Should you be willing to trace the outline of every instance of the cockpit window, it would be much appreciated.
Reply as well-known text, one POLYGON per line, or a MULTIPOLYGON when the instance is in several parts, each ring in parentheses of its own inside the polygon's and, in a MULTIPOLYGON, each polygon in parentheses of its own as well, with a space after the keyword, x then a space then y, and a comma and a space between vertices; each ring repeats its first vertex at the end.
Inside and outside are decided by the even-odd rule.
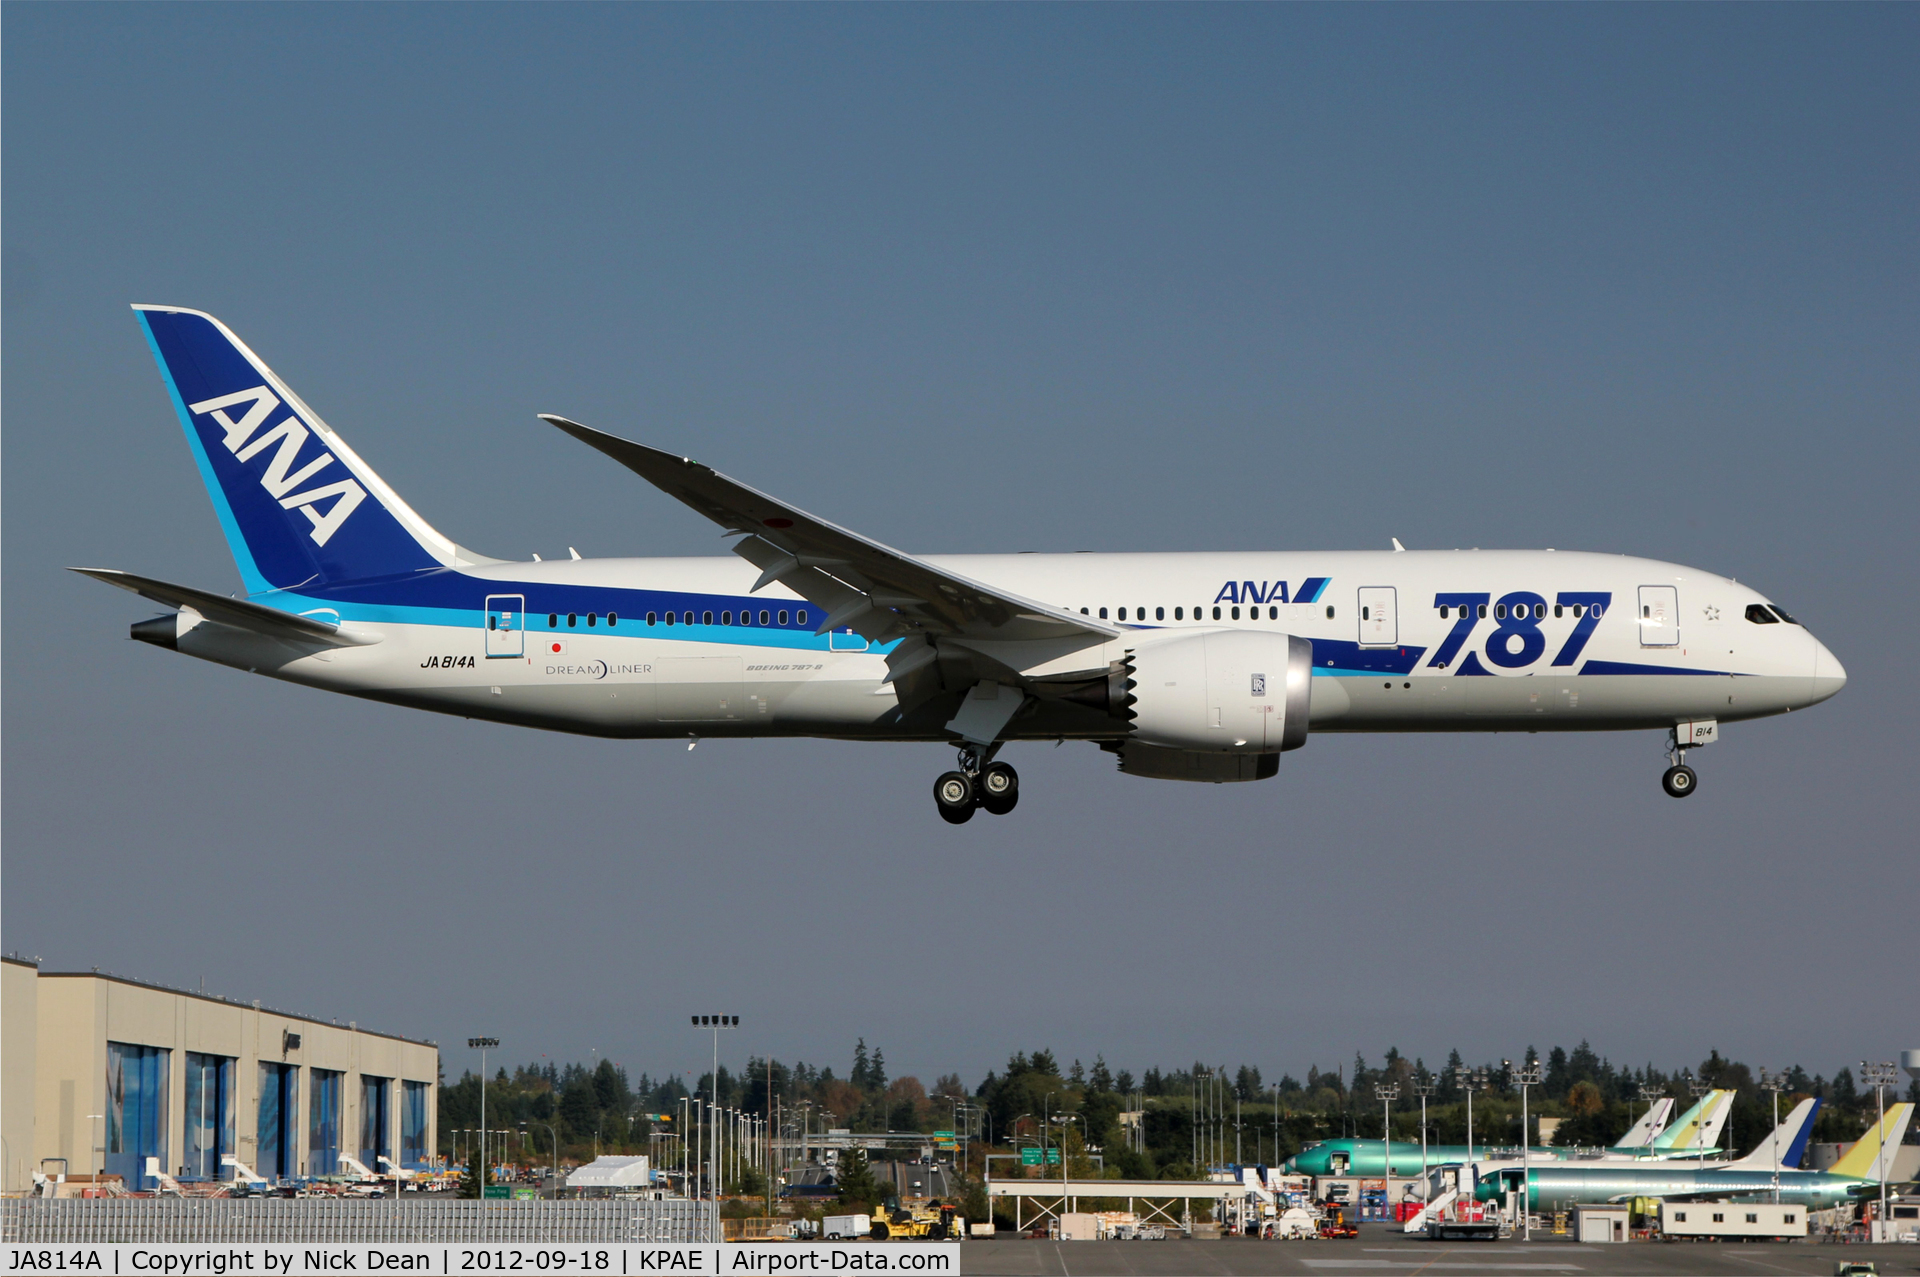
POLYGON ((1783 609, 1777 605, 1769 605, 1770 610, 1782 621, 1791 624, 1799 624, 1796 620, 1783 609))
POLYGON ((1749 605, 1746 609, 1745 616, 1748 621, 1757 624, 1771 624, 1778 623, 1778 618, 1763 604, 1755 603, 1749 605))

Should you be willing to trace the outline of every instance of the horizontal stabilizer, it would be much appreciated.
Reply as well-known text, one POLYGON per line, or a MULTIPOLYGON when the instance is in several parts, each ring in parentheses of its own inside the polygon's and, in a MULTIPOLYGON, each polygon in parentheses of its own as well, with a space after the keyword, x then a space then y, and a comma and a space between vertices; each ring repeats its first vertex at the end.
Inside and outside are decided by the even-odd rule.
POLYGON ((109 569, 71 568, 75 572, 134 593, 164 606, 193 610, 210 621, 282 640, 333 645, 350 645, 360 641, 342 634, 336 624, 197 589, 109 569))

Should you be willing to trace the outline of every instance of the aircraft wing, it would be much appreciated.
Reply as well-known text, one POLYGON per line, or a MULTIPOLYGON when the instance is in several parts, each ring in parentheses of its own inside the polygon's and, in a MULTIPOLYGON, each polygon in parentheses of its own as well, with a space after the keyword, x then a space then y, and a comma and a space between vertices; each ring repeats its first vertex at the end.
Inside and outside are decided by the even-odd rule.
POLYGON ((541 414, 542 420, 601 451, 741 539, 733 550, 763 570, 754 590, 777 581, 824 610, 817 633, 848 627, 874 643, 912 635, 1084 647, 1122 634, 1120 627, 966 578, 828 522, 686 458, 600 432, 558 416, 541 414))
POLYGON ((76 572, 129 591, 168 607, 193 609, 208 620, 278 639, 336 644, 353 642, 342 636, 335 624, 210 592, 109 569, 72 568, 76 572))

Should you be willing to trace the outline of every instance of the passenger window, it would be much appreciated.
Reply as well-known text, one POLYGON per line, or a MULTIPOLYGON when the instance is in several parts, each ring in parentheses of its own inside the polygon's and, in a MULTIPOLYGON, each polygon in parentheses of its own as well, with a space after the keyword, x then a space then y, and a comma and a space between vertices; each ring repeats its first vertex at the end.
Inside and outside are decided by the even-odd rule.
POLYGON ((1236 606, 1231 608, 1231 619, 1236 620, 1240 620, 1240 608, 1236 606))
POLYGON ((1556 619, 1561 618, 1563 613, 1561 604, 1554 605, 1553 613, 1556 619))
POLYGON ((1791 624, 1799 624, 1794 618, 1777 605, 1769 605, 1772 612, 1782 621, 1791 624))
POLYGON ((1277 620, 1277 606, 1270 606, 1268 610, 1268 620, 1277 620))
POLYGON ((724 627, 732 625, 732 612, 724 609, 721 613, 721 623, 724 627))
POLYGON ((1217 605, 1212 608, 1212 619, 1217 620, 1221 619, 1221 608, 1217 605))
POLYGON ((490 631, 497 630, 497 617, 490 615, 488 619, 488 627, 490 631))
POLYGON ((1184 607, 1175 607, 1175 620, 1184 620, 1184 607))
POLYGON ((1155 612, 1155 620, 1165 620, 1165 611, 1164 607, 1156 607, 1155 612))
POLYGON ((587 619, 589 629, 597 626, 597 614, 589 613, 587 619))
POLYGON ((558 614, 549 614, 548 622, 550 628, 557 628, 558 624, 558 614))
POLYGON ((578 619, 577 614, 567 614, 567 624, 569 628, 576 628, 578 619))
POLYGON ((780 609, 778 616, 778 621, 780 625, 784 626, 789 623, 789 612, 785 609, 780 609))
POLYGON ((808 614, 805 609, 795 610, 794 617, 794 624, 798 626, 805 626, 808 622, 808 614))
POLYGON ((1331 620, 1335 618, 1335 606, 1329 605, 1326 609, 1326 615, 1327 619, 1331 620))
POLYGON ((611 611, 608 615, 608 623, 610 629, 617 625, 617 613, 611 611))
POLYGON ((1100 619, 1108 619, 1108 610, 1105 606, 1099 609, 1098 615, 1100 619))
POLYGON ((1544 603, 1536 603, 1533 607, 1533 614, 1535 619, 1544 619, 1545 615, 1545 607, 1544 603))
POLYGON ((1573 606, 1573 614, 1575 618, 1579 618, 1583 615, 1584 609, 1583 605, 1577 604, 1573 606))
POLYGON ((1362 611, 1362 619, 1366 620, 1370 619, 1370 607, 1366 606, 1363 606, 1362 611))
POLYGON ((760 626, 765 626, 770 624, 771 615, 769 611, 765 610, 760 610, 758 618, 760 626))
POLYGON ((677 622, 677 614, 670 611, 665 614, 665 624, 670 627, 674 626, 677 622))
POLYGON ((651 627, 656 625, 657 613, 649 611, 646 615, 646 624, 651 627))
POLYGON ((1495 619, 1506 619, 1507 613, 1507 606, 1504 604, 1495 604, 1495 619))
POLYGON ((1117 611, 1117 619, 1124 622, 1127 618, 1127 609, 1124 607, 1120 607, 1117 611))
POLYGON ((702 614, 702 623, 709 626, 713 624, 714 616, 711 611, 704 611, 702 614))
POLYGON ((691 610, 682 614, 682 620, 683 624, 690 625, 694 624, 694 614, 691 610))
POLYGON ((1439 615, 1442 620, 1448 619, 1449 613, 1449 607, 1442 605, 1444 606, 1439 607, 1439 615))
POLYGON ((1082 615, 1089 615, 1089 609, 1085 607, 1081 607, 1080 611, 1082 615))
POLYGON ((1487 615, 1487 605, 1484 603, 1477 605, 1477 619, 1485 619, 1487 615))

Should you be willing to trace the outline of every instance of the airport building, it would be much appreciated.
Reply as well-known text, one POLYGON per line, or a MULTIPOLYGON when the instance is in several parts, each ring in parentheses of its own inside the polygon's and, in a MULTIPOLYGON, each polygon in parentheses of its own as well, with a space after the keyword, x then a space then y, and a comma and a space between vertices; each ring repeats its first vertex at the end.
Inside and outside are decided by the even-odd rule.
POLYGON ((383 1157, 410 1168, 427 1164, 436 1146, 439 1061, 437 1045, 198 993, 176 990, 100 972, 50 972, 11 956, 0 960, 0 1134, 4 1135, 4 1189, 12 1193, 30 1188, 34 1171, 119 1175, 128 1190, 153 1189, 147 1158, 181 1179, 232 1179, 229 1155, 270 1179, 339 1174, 343 1154, 378 1172, 383 1157))

